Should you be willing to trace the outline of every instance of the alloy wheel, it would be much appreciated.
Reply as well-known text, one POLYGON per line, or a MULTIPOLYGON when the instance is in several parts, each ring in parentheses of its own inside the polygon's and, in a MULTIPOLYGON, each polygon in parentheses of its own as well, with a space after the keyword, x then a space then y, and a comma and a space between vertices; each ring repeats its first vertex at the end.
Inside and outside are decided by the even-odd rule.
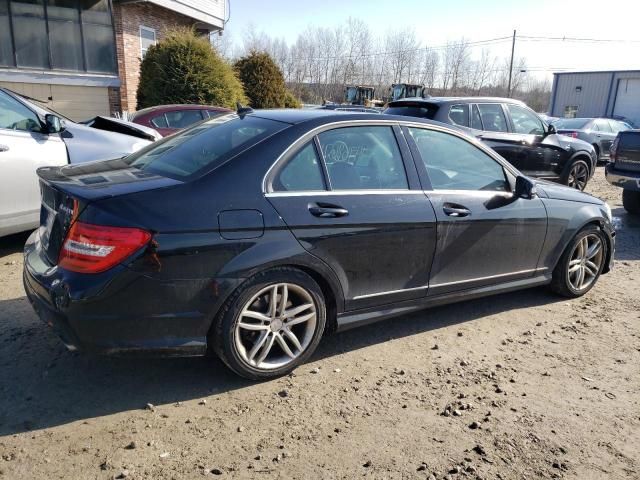
POLYGON ((594 234, 590 234, 583 237, 574 248, 569 261, 567 278, 572 288, 579 292, 590 287, 597 277, 599 273, 603 260, 603 253, 604 251, 602 241, 598 235, 594 234))
POLYGON ((280 368, 292 362, 304 352, 312 341, 317 323, 317 312, 315 303, 310 293, 301 286, 289 283, 278 283, 263 288, 247 302, 239 314, 234 333, 235 346, 242 360, 251 367, 267 370, 280 368))
POLYGON ((575 188, 581 191, 585 188, 587 183, 589 174, 588 169, 584 163, 580 162, 576 162, 571 168, 568 178, 568 186, 575 188))

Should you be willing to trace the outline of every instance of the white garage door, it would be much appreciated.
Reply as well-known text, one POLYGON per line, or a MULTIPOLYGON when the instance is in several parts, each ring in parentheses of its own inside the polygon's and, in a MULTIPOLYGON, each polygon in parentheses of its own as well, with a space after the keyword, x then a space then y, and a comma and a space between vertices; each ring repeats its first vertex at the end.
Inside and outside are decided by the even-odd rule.
POLYGON ((640 78, 632 78, 628 79, 623 79, 619 80, 618 90, 613 114, 625 117, 633 121, 636 125, 640 125, 640 78))
POLYGON ((32 84, 12 82, 0 82, 1 86, 45 102, 43 106, 49 106, 54 110, 76 121, 86 120, 99 115, 110 116, 110 109, 107 87, 72 86, 44 84, 32 84))

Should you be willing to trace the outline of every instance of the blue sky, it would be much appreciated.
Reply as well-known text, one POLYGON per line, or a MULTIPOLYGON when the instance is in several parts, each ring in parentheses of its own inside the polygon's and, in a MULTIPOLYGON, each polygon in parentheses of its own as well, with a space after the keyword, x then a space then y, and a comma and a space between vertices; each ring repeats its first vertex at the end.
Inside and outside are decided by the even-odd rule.
MULTIPOLYGON (((640 69, 640 32, 637 0, 534 0, 450 0, 446 1, 408 0, 322 0, 318 1, 290 0, 232 0, 227 33, 239 44, 245 31, 252 24, 260 31, 275 37, 282 37, 291 44, 308 25, 331 27, 342 24, 351 16, 360 18, 368 24, 373 32, 382 34, 390 29, 413 29, 425 44, 438 45, 464 37, 472 41, 507 36, 517 29, 519 35, 624 40, 619 42, 526 41, 522 39, 516 43, 516 56, 525 56, 529 67, 547 75, 552 70, 559 68, 583 70, 614 69, 640 69)), ((490 46, 493 54, 502 57, 509 55, 511 46, 509 41, 490 46)), ((475 47, 473 53, 479 55, 481 47, 475 47)))

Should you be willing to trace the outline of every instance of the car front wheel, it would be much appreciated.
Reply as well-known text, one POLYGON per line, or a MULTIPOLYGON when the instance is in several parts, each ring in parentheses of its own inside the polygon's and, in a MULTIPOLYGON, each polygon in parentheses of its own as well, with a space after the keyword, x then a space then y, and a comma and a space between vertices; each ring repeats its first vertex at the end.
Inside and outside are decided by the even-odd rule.
POLYGON ((598 226, 588 226, 577 234, 564 252, 553 273, 551 288, 554 292, 566 297, 573 298, 579 297, 587 293, 596 283, 605 265, 607 244, 603 233, 598 226))
POLYGON ((241 376, 253 380, 264 380, 285 375, 307 360, 317 347, 326 323, 326 308, 322 291, 315 281, 304 272, 290 268, 278 268, 257 275, 246 282, 232 295, 221 312, 210 342, 219 356, 229 368, 241 376))

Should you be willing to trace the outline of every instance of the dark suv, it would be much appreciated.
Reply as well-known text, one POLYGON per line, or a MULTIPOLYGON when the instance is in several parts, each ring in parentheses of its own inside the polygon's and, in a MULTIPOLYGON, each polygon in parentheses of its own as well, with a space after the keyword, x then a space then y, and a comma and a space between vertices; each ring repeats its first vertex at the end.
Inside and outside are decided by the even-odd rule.
POLYGON ((614 141, 610 151, 611 161, 606 167, 605 172, 607 181, 613 185, 623 188, 623 206, 629 213, 636 214, 640 214, 640 130, 628 130, 619 133, 614 141))
POLYGON ((597 156, 594 147, 586 142, 566 136, 558 135, 553 125, 548 125, 533 111, 522 102, 506 98, 477 98, 432 97, 428 98, 409 98, 391 102, 383 113, 426 118, 461 127, 482 140, 523 173, 529 176, 548 179, 583 190, 594 172, 597 160, 597 156))

